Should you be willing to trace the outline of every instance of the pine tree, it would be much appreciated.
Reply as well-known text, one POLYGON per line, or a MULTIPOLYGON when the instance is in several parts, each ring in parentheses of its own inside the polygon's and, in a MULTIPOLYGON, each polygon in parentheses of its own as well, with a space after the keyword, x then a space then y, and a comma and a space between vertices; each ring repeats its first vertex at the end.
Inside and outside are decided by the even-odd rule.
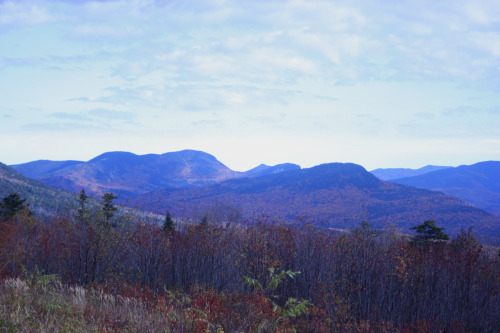
POLYGON ((18 212, 24 208, 26 208, 29 206, 24 204, 27 199, 21 199, 19 195, 14 193, 7 196, 5 196, 0 204, 0 220, 6 220, 12 218, 18 212))
POLYGON ((79 201, 80 208, 78 209, 77 214, 77 220, 81 222, 83 222, 86 214, 87 212, 87 206, 86 208, 87 201, 89 198, 86 194, 84 189, 83 188, 80 192, 78 201, 79 201))
POLYGON ((167 211, 165 220, 163 226, 163 230, 165 234, 170 234, 174 232, 175 230, 175 224, 173 220, 169 211, 167 211))
POLYGON ((415 244, 416 243, 425 244, 432 240, 448 240, 450 236, 442 231, 444 228, 437 227, 434 220, 426 220, 423 224, 409 228, 412 230, 416 230, 417 234, 412 240, 412 243, 415 244))
POLYGON ((110 222, 109 221, 114 215, 117 210, 113 203, 113 200, 117 198, 114 194, 110 193, 105 193, 102 198, 103 198, 104 203, 103 204, 103 208, 102 208, 106 222, 110 222))

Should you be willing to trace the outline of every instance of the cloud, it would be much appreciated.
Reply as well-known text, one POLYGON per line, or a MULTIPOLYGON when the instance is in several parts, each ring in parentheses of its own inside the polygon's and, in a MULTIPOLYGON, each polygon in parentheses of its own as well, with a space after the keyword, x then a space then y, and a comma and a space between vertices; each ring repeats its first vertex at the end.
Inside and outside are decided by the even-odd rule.
POLYGON ((119 111, 101 108, 97 108, 99 109, 94 109, 89 111, 87 114, 92 117, 96 118, 112 120, 118 121, 131 122, 134 120, 135 116, 132 112, 119 111))
POLYGON ((95 102, 134 107, 144 106, 155 109, 175 111, 187 111, 191 112, 217 110, 247 108, 260 106, 287 105, 290 103, 293 97, 301 95, 303 93, 296 90, 282 89, 267 89, 256 86, 228 85, 220 85, 208 84, 181 84, 150 86, 142 86, 131 88, 111 87, 107 89, 108 95, 96 99, 95 102))
POLYGON ((85 70, 86 66, 90 64, 94 65, 97 62, 104 62, 114 57, 112 53, 106 52, 99 52, 94 54, 78 54, 66 56, 53 55, 39 56, 30 56, 8 57, 0 57, 0 70, 3 69, 19 67, 36 67, 56 71, 80 71, 85 70))
POLYGON ((116 132, 122 132, 130 129, 130 126, 124 127, 124 125, 135 125, 134 121, 135 117, 132 113, 103 109, 95 109, 93 110, 79 113, 57 112, 50 115, 50 117, 61 121, 27 123, 20 126, 20 130, 29 131, 34 133, 41 132, 64 132, 71 133, 76 132, 80 133, 90 131, 103 133, 116 132))
POLYGON ((87 121, 91 121, 91 117, 90 119, 88 116, 81 113, 75 114, 76 113, 62 112, 55 112, 57 113, 53 113, 49 116, 59 119, 68 120, 87 121))
POLYGON ((256 115, 251 115, 245 118, 248 120, 257 124, 269 126, 275 127, 273 128, 279 127, 283 128, 284 124, 283 124, 287 117, 288 116, 284 113, 280 113, 276 114, 256 115))
POLYGON ((224 122, 220 120, 197 120, 199 121, 195 121, 191 122, 190 126, 196 128, 206 129, 207 128, 216 128, 220 129, 224 127, 224 122))
POLYGON ((0 30, 19 27, 36 25, 54 20, 54 18, 43 5, 36 1, 12 1, 8 0, 0 3, 0 30))
POLYGON ((444 110, 443 110, 442 114, 447 117, 455 118, 459 118, 465 115, 474 114, 478 113, 479 111, 478 109, 470 106, 459 106, 461 107, 448 108, 444 110))
POLYGON ((476 50, 481 50, 484 52, 483 56, 492 57, 498 59, 500 58, 500 33, 496 32, 481 32, 477 31, 468 34, 467 37, 471 44, 476 46, 479 48, 473 48, 476 50))
POLYGON ((471 116, 478 115, 480 119, 484 120, 486 117, 490 117, 500 115, 500 106, 483 107, 471 106, 458 106, 460 107, 447 108, 442 111, 443 116, 454 118, 459 118, 467 116, 471 116))
POLYGON ((480 2, 466 1, 462 8, 463 13, 474 23, 484 26, 486 26, 500 22, 500 18, 498 14, 500 11, 500 3, 496 1, 484 1, 480 2))
POLYGON ((374 114, 361 113, 360 114, 356 114, 356 116, 358 119, 370 122, 379 122, 382 120, 378 117, 373 115, 374 114))
POLYGON ((421 112, 413 114, 414 117, 424 119, 431 119, 435 118, 435 115, 431 113, 427 112, 421 112))
POLYGON ((71 133, 75 132, 96 131, 109 130, 109 126, 96 126, 98 125, 88 123, 86 124, 79 122, 52 122, 50 123, 29 123, 21 126, 20 129, 25 131, 42 132, 66 132, 71 133))
POLYGON ((500 115, 500 106, 494 106, 496 107, 492 107, 487 110, 488 113, 491 114, 496 115, 500 115))
POLYGON ((5 94, 9 98, 0 100, 0 108, 20 119, 28 120, 33 131, 104 131, 116 131, 121 127, 137 131, 146 127, 164 127, 162 121, 185 132, 185 137, 196 136, 189 128, 196 126, 234 135, 246 130, 292 133, 301 141, 303 136, 321 138, 321 143, 332 139, 334 135, 369 137, 407 137, 480 136, 495 132, 493 124, 498 124, 499 105, 500 67, 499 1, 484 0, 479 4, 463 1, 368 1, 289 0, 251 1, 187 0, 157 1, 125 0, 95 1, 0 1, 0 36, 7 47, 0 49, 0 69, 6 76, 5 94), (30 103, 42 107, 35 117, 21 117, 15 100, 28 96, 21 107, 27 110, 30 103))
POLYGON ((34 66, 42 64, 44 61, 44 59, 40 57, 16 57, 18 58, 12 57, 0 57, 0 69, 5 68, 19 67, 23 67, 34 66))
POLYGON ((142 60, 143 61, 131 61, 125 62, 113 68, 111 74, 112 76, 116 76, 128 81, 133 81, 142 76, 149 74, 152 70, 150 64, 150 62, 142 60))
POLYGON ((141 18, 148 17, 148 13, 155 12, 156 8, 161 5, 153 0, 111 0, 107 1, 83 1, 78 9, 80 10, 82 15, 89 19, 108 21, 114 18, 132 17, 141 18))
POLYGON ((142 35, 144 33, 140 28, 127 26, 112 26, 108 24, 83 24, 75 27, 71 29, 71 33, 72 33, 77 37, 100 37, 117 39, 123 39, 142 35))
POLYGON ((74 98, 66 99, 65 102, 94 102, 94 100, 88 97, 76 97, 78 98, 74 98))
POLYGON ((50 114, 51 117, 64 120, 70 120, 84 122, 96 122, 96 120, 103 120, 103 119, 126 123, 132 123, 136 116, 131 112, 120 111, 101 108, 97 108, 91 110, 77 113, 67 112, 58 112, 50 114))
MULTIPOLYGON (((496 26, 499 21, 495 14, 499 6, 493 1, 485 1, 480 5, 448 2, 444 4, 426 1, 420 2, 393 2, 375 1, 370 3, 317 1, 244 1, 233 3, 214 1, 179 1, 163 2, 132 0, 128 1, 82 1, 75 3, 22 2, 18 4, 9 0, 2 5, 11 13, 28 13, 25 22, 45 22, 57 13, 59 21, 72 26, 59 33, 69 36, 75 42, 90 42, 96 49, 95 59, 112 63, 109 68, 112 75, 133 82, 157 71, 188 81, 233 81, 280 85, 295 84, 311 78, 327 84, 352 84, 374 80, 388 81, 457 79, 466 82, 483 82, 491 87, 498 75, 498 57, 500 53, 500 39, 496 26), (111 50, 116 51, 106 57, 96 51, 111 50)), ((52 65, 60 59, 22 59, 17 64, 29 64, 46 61, 52 65)), ((0 67, 15 66, 15 61, 2 59, 0 67)), ((66 59, 73 64, 78 64, 80 59, 66 59)))
POLYGON ((131 107, 143 106, 157 108, 161 108, 166 106, 167 99, 162 93, 161 87, 149 86, 144 86, 132 87, 134 88, 115 86, 117 87, 112 87, 106 88, 107 95, 96 99, 95 101, 98 102, 126 106, 133 106, 131 107))

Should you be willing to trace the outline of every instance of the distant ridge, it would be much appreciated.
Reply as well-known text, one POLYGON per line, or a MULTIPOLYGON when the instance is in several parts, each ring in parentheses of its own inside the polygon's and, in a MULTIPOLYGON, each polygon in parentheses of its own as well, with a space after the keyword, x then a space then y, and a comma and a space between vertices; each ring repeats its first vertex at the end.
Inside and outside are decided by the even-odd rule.
POLYGON ((301 170, 295 170, 253 178, 233 179, 212 185, 195 188, 164 189, 132 198, 128 204, 134 207, 161 212, 168 210, 176 214, 202 209, 218 202, 231 204, 240 207, 247 218, 264 213, 273 218, 291 222, 303 217, 316 224, 336 228, 347 228, 359 226, 362 221, 367 221, 379 228, 391 226, 408 233, 410 226, 421 224, 425 220, 434 219, 438 225, 445 227, 447 233, 456 234, 461 230, 473 227, 475 231, 483 235, 494 235, 500 233, 500 217, 491 214, 475 207, 457 198, 440 193, 380 180, 360 166, 353 164, 332 163, 301 170))
POLYGON ((232 170, 220 162, 213 156, 205 152, 193 150, 183 150, 176 152, 171 152, 159 155, 155 154, 138 155, 128 152, 106 152, 86 162, 78 161, 54 161, 42 160, 10 166, 26 176, 36 179, 48 185, 72 192, 78 192, 83 188, 89 193, 100 195, 106 192, 117 192, 126 197, 166 188, 201 186, 213 184, 226 180, 242 177, 255 177, 282 172, 290 170, 300 169, 299 165, 288 163, 272 166, 262 165, 247 172, 238 172, 232 170))
POLYGON ((34 178, 38 178, 42 177, 47 174, 55 172, 61 169, 75 165, 85 163, 81 161, 72 161, 74 160, 62 161, 38 160, 39 161, 30 162, 22 164, 10 166, 22 174, 27 177, 34 178))
POLYGON ((500 215, 500 161, 486 161, 470 165, 464 165, 453 168, 449 168, 428 173, 419 176, 396 179, 393 181, 398 183, 443 192, 447 194, 455 196, 472 204, 495 214, 500 215))
POLYGON ((128 152, 110 152, 104 153, 86 162, 70 161, 57 162, 53 161, 38 161, 11 166, 15 169, 30 175, 46 184, 71 191, 79 191, 82 187, 89 192, 100 195, 106 192, 119 192, 124 195, 133 195, 170 187, 197 186, 208 184, 235 177, 237 173, 228 168, 211 155, 200 151, 189 150, 159 154, 138 155, 128 152))
POLYGON ((400 178, 417 176, 431 172, 444 169, 451 168, 450 166, 442 166, 428 165, 419 169, 399 168, 386 168, 384 169, 382 168, 369 171, 377 177, 382 180, 392 180, 400 178))
POLYGON ((299 165, 290 163, 285 163, 283 164, 279 164, 274 166, 270 166, 263 164, 260 165, 244 173, 244 176, 251 177, 257 177, 265 175, 274 174, 292 170, 300 170, 301 168, 299 165))
POLYGON ((191 149, 170 153, 138 155, 128 152, 107 152, 87 161, 51 161, 43 160, 12 166, 46 184, 73 192, 78 192, 83 188, 90 194, 100 195, 106 192, 119 192, 122 199, 131 198, 130 203, 142 209, 164 213, 166 209, 185 212, 197 206, 209 205, 215 201, 221 201, 240 206, 248 218, 255 213, 266 213, 273 217, 291 221, 301 217, 308 217, 316 223, 338 228, 355 225, 366 220, 379 226, 394 225, 403 230, 427 219, 434 219, 454 232, 473 226, 475 231, 487 234, 493 231, 499 232, 499 216, 492 215, 479 208, 495 213, 500 212, 500 187, 498 177, 500 173, 500 162, 491 161, 478 163, 472 166, 451 167, 429 166, 416 170, 427 173, 417 176, 397 179, 398 184, 381 180, 357 164, 330 163, 302 170, 297 164, 286 163, 273 166, 261 165, 246 172, 233 171, 209 154, 191 149), (442 191, 455 197, 414 187, 442 191))

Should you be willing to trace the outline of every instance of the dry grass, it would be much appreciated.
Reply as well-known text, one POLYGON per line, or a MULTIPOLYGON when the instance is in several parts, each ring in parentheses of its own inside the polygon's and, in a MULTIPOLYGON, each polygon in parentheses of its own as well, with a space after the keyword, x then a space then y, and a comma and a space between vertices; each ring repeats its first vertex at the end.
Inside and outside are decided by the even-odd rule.
POLYGON ((150 304, 138 298, 111 295, 106 293, 101 289, 87 289, 77 286, 68 286, 61 283, 53 276, 42 275, 32 279, 11 278, 0 281, 0 332, 139 332, 192 332, 192 324, 204 316, 193 312, 187 305, 177 301, 158 304, 150 304))

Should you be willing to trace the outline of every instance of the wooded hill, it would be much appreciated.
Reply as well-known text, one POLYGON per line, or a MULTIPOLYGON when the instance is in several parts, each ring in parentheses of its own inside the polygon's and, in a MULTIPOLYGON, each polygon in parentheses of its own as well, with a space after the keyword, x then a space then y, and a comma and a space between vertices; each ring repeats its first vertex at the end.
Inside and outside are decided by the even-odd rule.
POLYGON ((335 228, 348 228, 367 220, 377 228, 393 227, 405 233, 409 227, 429 219, 435 220, 453 235, 472 226, 474 231, 482 235, 498 235, 500 231, 500 217, 481 210, 457 198, 440 193, 380 180, 359 165, 351 164, 332 163, 301 170, 295 170, 254 178, 235 179, 208 186, 192 188, 166 189, 131 198, 127 204, 142 209, 147 209, 157 212, 164 212, 168 210, 179 216, 187 216, 188 212, 204 210, 217 202, 239 207, 246 218, 261 214, 266 214, 271 218, 293 223, 301 218, 321 226, 335 228))
POLYGON ((401 184, 438 191, 458 197, 474 205, 479 208, 486 210, 495 214, 500 215, 500 162, 496 161, 487 161, 471 165, 467 165, 430 172, 422 175, 411 177, 395 179, 393 181, 401 184))

